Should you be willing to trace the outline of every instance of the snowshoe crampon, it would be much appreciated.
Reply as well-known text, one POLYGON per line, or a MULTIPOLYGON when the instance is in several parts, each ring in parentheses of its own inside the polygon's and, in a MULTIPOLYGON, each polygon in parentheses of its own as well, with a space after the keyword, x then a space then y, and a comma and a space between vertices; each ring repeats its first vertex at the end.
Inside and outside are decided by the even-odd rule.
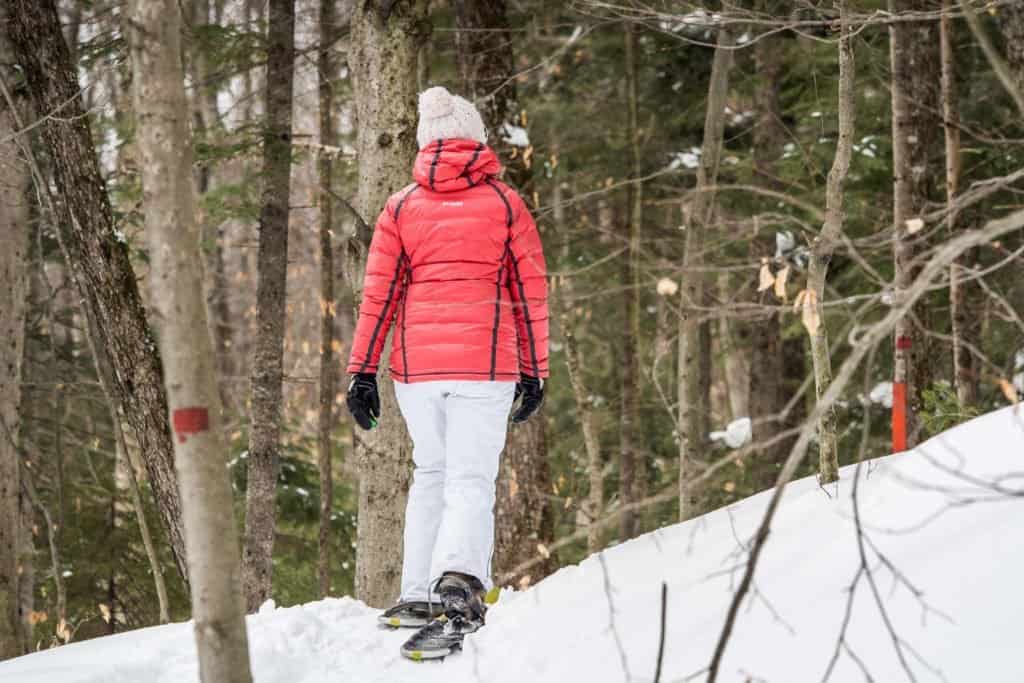
POLYGON ((401 649, 402 656, 417 661, 441 659, 461 650, 463 639, 466 634, 476 632, 483 624, 483 620, 466 619, 459 615, 452 616, 442 615, 425 626, 407 640, 401 649))
POLYGON ((387 610, 378 617, 379 623, 385 626, 396 628, 422 628, 444 612, 443 606, 438 602, 429 603, 425 601, 407 601, 399 603, 387 610))

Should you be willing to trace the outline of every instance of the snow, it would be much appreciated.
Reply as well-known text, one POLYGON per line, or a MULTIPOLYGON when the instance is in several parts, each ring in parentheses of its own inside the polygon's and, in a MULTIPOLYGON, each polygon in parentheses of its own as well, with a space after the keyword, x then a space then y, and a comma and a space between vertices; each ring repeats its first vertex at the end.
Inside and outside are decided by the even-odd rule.
POLYGON ((683 152, 678 152, 672 155, 672 158, 668 167, 671 171, 683 167, 693 169, 698 167, 702 150, 698 147, 692 147, 689 151, 683 152))
POLYGON ((500 126, 500 136, 503 141, 508 144, 516 147, 525 148, 530 146, 530 141, 526 129, 506 122, 500 126))
POLYGON ((723 431, 713 431, 708 436, 713 441, 722 441, 729 447, 735 449, 744 445, 750 441, 752 434, 752 423, 750 417, 741 417, 729 423, 723 431))
POLYGON ((893 402, 893 383, 888 381, 883 381, 875 385, 869 393, 869 399, 872 403, 879 404, 886 408, 892 408, 893 402))
MULTIPOLYGON (((561 571, 522 593, 506 591, 488 616, 488 627, 467 639, 465 652, 442 663, 418 664, 401 659, 397 649, 410 632, 381 630, 375 625, 377 612, 348 597, 282 608, 269 604, 247 619, 256 683, 321 683, 341 681, 364 683, 471 683, 652 681, 659 641, 660 590, 665 581, 668 599, 663 681, 702 680, 746 556, 742 545, 752 539, 771 494, 764 492, 732 505, 616 546, 561 571)), ((912 452, 872 460, 861 474, 858 494, 870 568, 889 619, 904 646, 909 667, 918 681, 1008 683, 1021 681, 1019 580, 1024 563, 1019 521, 1024 513, 1024 410, 1008 407, 941 434, 912 452)), ((821 681, 837 642, 859 559, 851 496, 854 468, 846 467, 837 488, 822 489, 812 477, 788 486, 771 529, 748 601, 741 610, 721 667, 720 681, 821 681)), ((191 624, 180 622, 77 643, 0 663, 0 680, 22 683, 191 683, 198 680, 191 624)), ((869 680, 847 652, 841 653, 829 681, 907 681, 870 587, 860 578, 844 642, 870 672, 869 680)))

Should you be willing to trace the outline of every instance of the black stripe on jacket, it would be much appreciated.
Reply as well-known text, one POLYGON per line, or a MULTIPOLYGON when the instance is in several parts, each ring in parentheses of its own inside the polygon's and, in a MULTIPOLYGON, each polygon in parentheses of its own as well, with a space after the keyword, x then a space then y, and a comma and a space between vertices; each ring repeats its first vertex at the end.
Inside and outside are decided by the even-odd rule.
MULTIPOLYGON (((528 303, 518 265, 518 261, 511 251, 510 245, 512 236, 509 231, 505 252, 512 263, 524 316, 533 369, 535 377, 540 377, 539 366, 537 359, 535 338, 534 337, 528 303)), ((507 213, 507 229, 511 230, 514 220, 513 211, 507 198, 494 181, 489 178, 485 181, 498 195, 504 203, 507 213)), ((496 353, 497 333, 497 317, 496 315, 495 327, 492 344, 492 359, 496 353)), ((495 362, 492 360, 492 373, 495 362)))

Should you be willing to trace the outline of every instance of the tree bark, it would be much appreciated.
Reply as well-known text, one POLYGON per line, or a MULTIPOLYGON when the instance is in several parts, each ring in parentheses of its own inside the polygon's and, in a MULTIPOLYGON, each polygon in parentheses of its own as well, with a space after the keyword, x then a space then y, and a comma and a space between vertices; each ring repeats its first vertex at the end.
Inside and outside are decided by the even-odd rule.
POLYGON ((1018 95, 1024 94, 1024 3, 1018 2, 1003 5, 999 7, 996 15, 1005 40, 1006 58, 1018 95))
POLYGON ((698 168, 696 189, 687 220, 680 305, 678 373, 678 403, 677 432, 679 439, 679 518, 684 521, 698 512, 694 508, 694 492, 689 485, 694 465, 705 451, 707 437, 705 412, 708 403, 701 362, 701 331, 706 289, 706 277, 703 271, 705 233, 711 223, 714 212, 714 193, 707 188, 715 186, 720 161, 724 128, 725 102, 729 85, 729 72, 733 63, 732 38, 727 29, 720 28, 712 66, 704 128, 701 160, 698 168))
MULTIPOLYGON (((628 256, 622 263, 623 287, 623 361, 621 365, 620 456, 619 503, 626 506, 643 498, 646 469, 643 465, 643 449, 637 446, 638 437, 640 377, 639 365, 640 307, 639 261, 643 203, 643 188, 639 179, 641 175, 640 134, 638 120, 637 72, 637 42, 633 23, 627 21, 624 26, 625 78, 627 121, 626 133, 629 152, 629 172, 635 180, 626 187, 628 256)), ((620 541, 626 541, 640 533, 639 513, 628 509, 620 515, 620 541)))
POLYGON ((144 461, 157 505, 181 576, 187 579, 181 505, 174 468, 174 457, 159 353, 145 314, 123 237, 115 228, 111 208, 99 167, 73 64, 61 28, 53 0, 15 0, 12 5, 12 18, 6 27, 15 56, 24 73, 36 114, 47 119, 39 126, 61 198, 58 236, 64 257, 83 304, 84 315, 90 316, 101 336, 96 343, 108 349, 115 372, 115 393, 120 411, 125 416, 144 461))
POLYGON ((258 271, 256 314, 257 334, 251 382, 251 410, 243 565, 244 594, 248 611, 253 612, 271 596, 273 568, 272 560, 276 527, 277 484, 280 462, 284 330, 286 318, 286 288, 292 147, 291 134, 293 88, 295 0, 271 0, 269 4, 268 53, 265 106, 267 120, 263 137, 263 169, 264 186, 259 226, 258 271))
MULTIPOLYGON (((28 193, 29 183, 26 160, 22 158, 14 134, 18 127, 6 98, 0 98, 0 420, 4 425, 0 429, 0 660, 27 653, 28 634, 24 632, 19 597, 20 577, 22 573, 20 551, 24 535, 30 531, 21 524, 22 512, 19 440, 21 409, 21 375, 24 345, 27 286, 26 263, 29 229, 28 193)), ((9 84, 11 72, 4 65, 9 56, 6 48, 0 48, 0 78, 9 84)), ((5 12, 0 9, 0 20, 5 19, 5 12)))
POLYGON ((247 638, 240 585, 239 553, 227 459, 227 448, 221 429, 221 407, 216 383, 214 350, 208 327, 203 290, 196 198, 192 175, 192 146, 180 46, 180 15, 177 0, 132 0, 129 6, 133 100, 138 122, 138 143, 141 161, 145 226, 151 266, 149 281, 162 339, 161 352, 166 372, 167 402, 175 436, 174 450, 182 495, 192 593, 192 606, 201 680, 205 683, 248 683, 251 679, 247 638))
MULTIPOLYGON (((124 436, 122 419, 118 411, 112 388, 115 380, 108 355, 103 348, 98 347, 95 340, 100 338, 98 331, 93 328, 90 320, 86 318, 87 336, 98 379, 108 402, 116 453, 115 461, 126 476, 133 509, 153 578, 158 603, 159 623, 168 623, 170 619, 168 598, 165 577, 147 521, 142 495, 129 447, 124 436)), ((59 528, 63 529, 63 522, 58 522, 59 528)))
MULTIPOLYGON (((749 297, 766 309, 747 325, 738 325, 740 333, 747 336, 751 346, 748 413, 752 420, 752 442, 757 443, 768 442, 785 427, 778 417, 789 398, 783 390, 783 345, 780 315, 771 291, 757 292, 755 286, 749 286, 749 297)), ((757 87, 754 97, 756 120, 753 131, 753 157, 755 182, 760 186, 777 191, 785 190, 777 171, 786 135, 780 99, 780 93, 783 75, 783 37, 777 34, 764 36, 753 48, 757 75, 757 87)), ((777 464, 786 456, 786 443, 761 448, 752 464, 753 478, 758 489, 769 486, 775 478, 777 464)), ((750 262, 757 265, 764 258, 773 258, 776 248, 774 234, 761 234, 759 225, 755 224, 756 235, 750 242, 750 262)), ((769 11, 769 5, 762 1, 760 10, 769 11)))
MULTIPOLYGON (((505 142, 501 132, 503 126, 511 118, 518 122, 517 88, 514 79, 514 56, 505 0, 482 3, 458 0, 454 4, 457 29, 457 58, 464 90, 478 105, 484 122, 491 135, 491 142, 506 169, 507 178, 529 203, 533 174, 525 151, 505 142)), ((554 535, 547 495, 550 488, 546 422, 542 414, 525 423, 510 426, 499 473, 496 495, 494 573, 504 574, 520 563, 524 555, 536 554, 538 545, 549 544, 554 535)), ((553 568, 546 562, 533 573, 531 580, 542 578, 553 568)))
MULTIPOLYGON (((940 28, 941 89, 945 153, 946 225, 950 235, 955 234, 958 216, 953 205, 958 193, 961 163, 960 150, 960 135, 953 39, 952 12, 952 0, 944 0, 940 28)), ((949 297, 952 331, 954 384, 961 409, 965 409, 975 404, 977 383, 974 358, 966 345, 974 341, 969 338, 969 333, 974 327, 970 324, 966 293, 968 283, 963 280, 967 273, 966 262, 969 257, 960 257, 950 267, 949 297)), ((1011 12, 1016 11, 1011 7, 1004 7, 1000 12, 1011 12)), ((1024 24, 1020 38, 1024 40, 1024 24)), ((1024 9, 1020 9, 1021 15, 1024 19, 1024 9)))
MULTIPOLYGON (((833 380, 827 327, 825 323, 823 305, 828 267, 836 246, 842 234, 845 219, 844 200, 844 184, 849 169, 853 142, 855 107, 854 80, 854 57, 851 42, 847 0, 837 0, 836 4, 840 15, 838 110, 838 137, 835 157, 827 179, 825 220, 820 232, 811 245, 804 305, 813 309, 818 325, 808 329, 815 379, 816 395, 819 401, 833 380)), ((821 485, 838 480, 837 415, 834 406, 829 406, 822 411, 817 425, 819 456, 818 474, 821 485)))
MULTIPOLYGON (((915 238, 906 221, 917 217, 929 199, 930 175, 927 171, 936 134, 940 127, 937 85, 939 81, 937 42, 934 26, 926 22, 895 22, 889 25, 890 38, 893 169, 894 182, 893 203, 894 297, 898 300, 914 277, 915 238)), ((894 392, 892 421, 893 451, 898 452, 914 446, 918 436, 922 392, 931 382, 938 349, 913 323, 915 317, 926 327, 930 318, 927 306, 922 303, 915 307, 912 314, 898 321, 894 331, 894 392)), ((889 0, 889 11, 932 8, 929 0, 917 0, 903 4, 889 0)))
MULTIPOLYGON (((201 239, 204 262, 204 286, 210 325, 216 352, 218 384, 222 405, 229 414, 240 409, 230 379, 236 371, 233 361, 230 316, 228 301, 229 284, 226 275, 220 225, 203 213, 201 217, 201 239)), ((212 74, 208 57, 195 34, 212 25, 210 0, 193 0, 191 7, 191 26, 193 37, 188 52, 188 66, 195 89, 192 99, 194 128, 196 137, 215 145, 222 127, 217 104, 218 88, 212 74)), ((199 165, 196 175, 199 195, 203 195, 214 189, 216 180, 214 161, 199 165)))
MULTIPOLYGON (((321 327, 318 438, 317 442, 320 496, 318 547, 318 583, 319 597, 326 597, 330 591, 330 536, 333 501, 332 478, 332 446, 331 433, 334 423, 333 411, 338 371, 334 356, 334 334, 336 302, 334 287, 334 262, 332 245, 333 205, 331 196, 332 160, 329 154, 321 153, 319 157, 319 196, 320 220, 319 233, 320 255, 320 293, 321 327)), ((332 55, 333 41, 337 33, 335 8, 336 0, 320 0, 320 48, 318 58, 320 142, 324 145, 334 144, 332 78, 336 74, 332 55)))
POLYGON ((471 0, 453 0, 457 30, 456 37, 457 61, 463 87, 467 97, 476 103, 490 135, 489 142, 498 153, 505 167, 507 177, 529 204, 531 200, 532 172, 530 158, 525 151, 506 142, 502 127, 506 124, 519 125, 523 123, 518 103, 511 27, 507 16, 507 0, 490 0, 486 2, 471 0))
MULTIPOLYGON (((403 0, 397 3, 380 0, 359 3, 353 10, 351 22, 351 47, 348 61, 353 80, 353 95, 357 124, 356 146, 360 172, 355 210, 364 221, 379 212, 390 195, 406 184, 416 150, 416 82, 418 49, 429 31, 425 0, 403 0)), ((378 608, 397 598, 399 590, 403 519, 410 474, 411 444, 399 412, 390 378, 383 374, 378 378, 383 412, 378 427, 362 435, 355 453, 360 474, 355 585, 357 598, 378 608)), ((354 303, 357 309, 361 298, 360 278, 351 278, 357 289, 354 303)), ((365 257, 352 270, 361 273, 365 268, 365 257)))

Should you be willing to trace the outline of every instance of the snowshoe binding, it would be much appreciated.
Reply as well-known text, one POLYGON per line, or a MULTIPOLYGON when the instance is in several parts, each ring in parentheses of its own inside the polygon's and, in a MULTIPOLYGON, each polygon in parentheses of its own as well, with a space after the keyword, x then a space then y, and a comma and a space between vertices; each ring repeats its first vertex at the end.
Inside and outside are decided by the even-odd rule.
POLYGON ((441 659, 460 650, 465 635, 479 630, 485 623, 484 589, 478 580, 468 575, 446 572, 438 582, 437 591, 440 595, 443 612, 406 641, 400 650, 403 656, 415 660, 441 659))
POLYGON ((434 619, 444 613, 441 603, 437 602, 417 601, 403 601, 383 612, 378 618, 379 623, 385 626, 396 628, 420 628, 427 625, 434 619))

